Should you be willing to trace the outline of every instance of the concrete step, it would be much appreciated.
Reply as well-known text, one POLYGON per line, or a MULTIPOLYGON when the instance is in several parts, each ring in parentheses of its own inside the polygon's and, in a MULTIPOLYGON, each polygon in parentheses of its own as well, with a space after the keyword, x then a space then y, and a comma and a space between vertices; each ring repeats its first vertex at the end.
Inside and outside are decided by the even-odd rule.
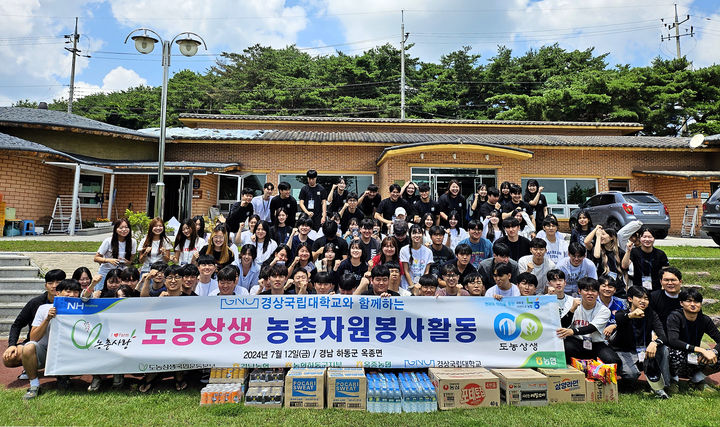
POLYGON ((0 303, 27 303, 31 299, 36 296, 41 294, 45 291, 41 289, 39 290, 0 290, 0 303))
POLYGON ((15 319, 25 305, 27 303, 21 302, 10 302, 6 303, 0 303, 0 318, 11 318, 15 319))
POLYGON ((0 267, 13 266, 30 266, 30 258, 26 256, 17 254, 4 253, 0 253, 0 267))
POLYGON ((0 290, 45 290, 45 283, 44 279, 37 277, 39 278, 0 278, 0 290))
POLYGON ((4 266, 0 268, 0 278, 35 278, 39 277, 39 272, 38 268, 30 266, 4 266))
MULTIPOLYGON (((7 338, 9 334, 10 329, 13 323, 14 323, 15 317, 0 317, 0 338, 7 338)), ((23 342, 28 333, 28 327, 26 327, 21 330, 19 342, 23 342)))

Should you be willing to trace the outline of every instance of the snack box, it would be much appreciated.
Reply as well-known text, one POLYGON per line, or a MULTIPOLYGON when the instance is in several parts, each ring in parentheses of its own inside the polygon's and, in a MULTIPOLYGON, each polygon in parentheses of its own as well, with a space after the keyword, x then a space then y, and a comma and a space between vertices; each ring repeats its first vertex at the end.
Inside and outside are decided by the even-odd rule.
POLYGON ((586 379, 587 393, 587 401, 598 402, 618 402, 619 400, 617 383, 610 382, 606 383, 596 380, 586 379))
POLYGON ((544 406, 548 404, 548 378, 542 374, 532 369, 494 369, 490 371, 499 377, 500 383, 500 396, 502 404, 522 406, 544 406))
POLYGON ((498 377, 485 368, 429 368, 428 373, 436 389, 438 405, 441 410, 445 410, 461 408, 496 407, 500 406, 500 390, 498 377))

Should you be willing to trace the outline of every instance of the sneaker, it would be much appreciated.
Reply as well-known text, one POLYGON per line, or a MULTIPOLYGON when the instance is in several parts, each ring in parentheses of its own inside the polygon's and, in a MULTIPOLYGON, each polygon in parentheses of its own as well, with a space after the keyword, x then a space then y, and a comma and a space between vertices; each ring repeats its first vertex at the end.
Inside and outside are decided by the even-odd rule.
POLYGON ((113 376, 113 380, 112 387, 115 388, 121 388, 124 384, 124 375, 120 374, 114 374, 113 376))
POLYGON ((27 391, 23 397, 24 400, 30 400, 36 398, 40 393, 40 387, 38 386, 31 386, 27 391))
POLYGON ((691 388, 693 392, 697 393, 706 394, 712 394, 716 393, 717 390, 707 384, 703 382, 699 382, 701 383, 695 383, 691 384, 691 388))
POLYGON ((668 395, 665 391, 661 389, 662 390, 653 390, 653 392, 656 398, 661 399, 669 399, 669 397, 668 395))
POLYGON ((63 392, 68 390, 70 386, 70 378, 67 376, 61 376, 57 377, 57 387, 58 391, 62 391, 63 392))
POLYGON ((99 376, 94 375, 91 384, 89 385, 87 390, 90 392, 96 392, 100 390, 101 384, 101 377, 99 376))
POLYGON ((19 376, 16 378, 19 380, 27 380, 29 379, 25 370, 23 370, 19 376))

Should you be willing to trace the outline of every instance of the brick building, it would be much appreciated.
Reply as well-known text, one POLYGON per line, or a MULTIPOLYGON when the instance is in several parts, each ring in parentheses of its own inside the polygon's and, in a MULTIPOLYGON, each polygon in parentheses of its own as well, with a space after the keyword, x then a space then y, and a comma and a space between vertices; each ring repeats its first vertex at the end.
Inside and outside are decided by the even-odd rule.
MULTIPOLYGON (((586 196, 609 189, 650 191, 667 204, 672 220, 671 234, 679 232, 684 205, 700 205, 702 196, 711 192, 720 182, 718 147, 709 143, 691 151, 688 138, 637 136, 643 126, 636 123, 603 123, 341 118, 210 115, 186 114, 179 117, 186 127, 168 130, 166 195, 166 217, 205 214, 216 204, 223 212, 239 197, 241 187, 261 188, 265 182, 289 181, 296 195, 303 184, 306 169, 318 169, 321 183, 332 184, 340 175, 346 178, 350 190, 361 192, 371 183, 377 184, 385 196, 389 183, 428 182, 436 196, 443 193, 450 179, 457 178, 466 196, 480 183, 498 185, 505 180, 524 184, 530 178, 538 179, 545 189, 551 211, 563 219, 578 204, 577 194, 586 196)), ((22 176, 30 168, 49 182, 32 189, 32 194, 43 194, 42 202, 17 213, 41 221, 50 215, 55 195, 72 193, 72 171, 49 159, 65 155, 63 162, 95 169, 95 176, 104 176, 101 182, 106 208, 111 190, 109 180, 118 191, 114 202, 121 214, 130 202, 136 211, 151 208, 158 130, 150 129, 137 132, 121 128, 105 129, 103 146, 113 147, 105 155, 89 142, 61 145, 45 134, 55 132, 73 140, 88 139, 90 133, 46 124, 47 129, 20 125, 9 126, 2 118, 8 115, 23 116, 26 109, 0 109, 0 132, 40 144, 59 153, 19 151, 0 146, 2 165, 0 189, 9 205, 27 203, 18 180, 4 180, 5 176, 22 176)), ((104 210, 82 206, 82 217, 105 216, 104 210)), ((65 114, 65 121, 75 121, 77 116, 44 110, 29 110, 32 114, 65 114)), ((110 126, 96 121, 93 126, 110 126)))

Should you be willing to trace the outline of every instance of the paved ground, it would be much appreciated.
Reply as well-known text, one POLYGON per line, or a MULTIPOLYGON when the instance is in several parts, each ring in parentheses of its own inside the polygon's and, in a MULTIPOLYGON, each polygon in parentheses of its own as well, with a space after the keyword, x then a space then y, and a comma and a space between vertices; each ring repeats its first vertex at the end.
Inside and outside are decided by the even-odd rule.
POLYGON ((30 257, 33 263, 45 272, 54 269, 63 269, 69 278, 77 267, 83 266, 88 267, 93 274, 98 272, 99 265, 93 261, 95 253, 79 253, 81 252, 65 253, 37 252, 26 252, 22 254, 30 257))

